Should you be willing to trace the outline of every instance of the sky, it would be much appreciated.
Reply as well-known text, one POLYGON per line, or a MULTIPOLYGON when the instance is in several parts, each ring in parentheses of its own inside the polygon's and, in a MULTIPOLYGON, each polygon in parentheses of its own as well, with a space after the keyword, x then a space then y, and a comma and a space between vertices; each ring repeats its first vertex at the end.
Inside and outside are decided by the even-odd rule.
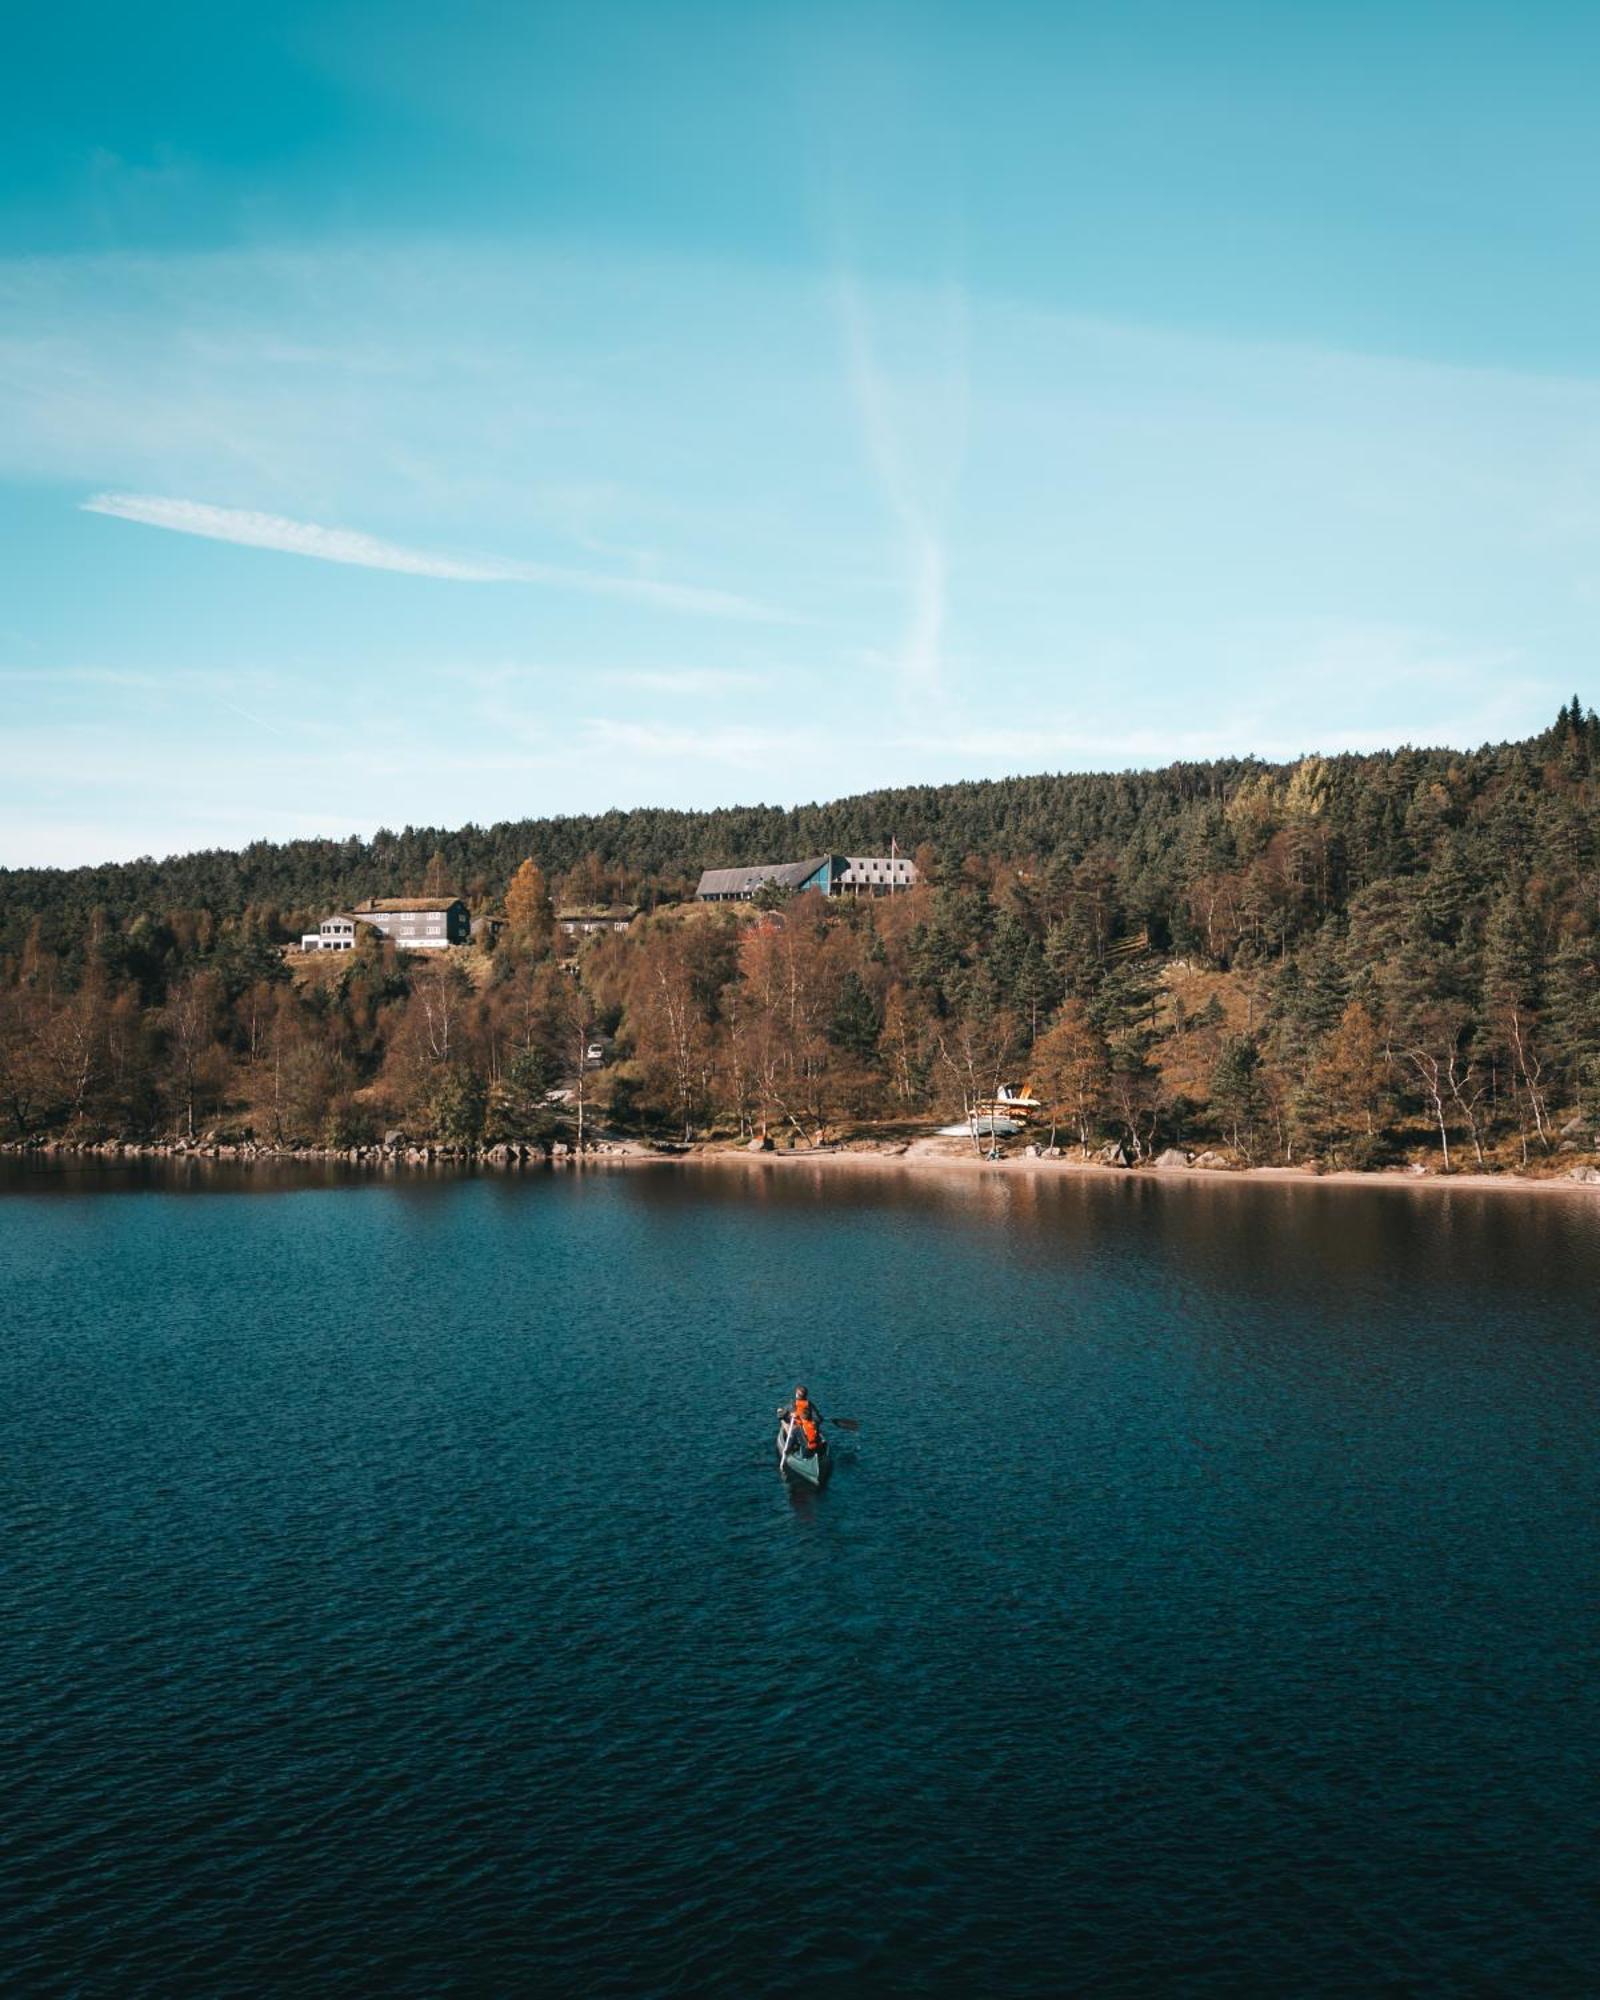
POLYGON ((551 4, 63 5, 15 18, 0 76, 0 865, 64 865, 278 839, 648 805, 785 804, 897 783, 1420 743, 1474 744, 1539 729, 1574 689, 1591 700, 1600 570, 1600 9, 1542 4, 1016 4, 551 4))

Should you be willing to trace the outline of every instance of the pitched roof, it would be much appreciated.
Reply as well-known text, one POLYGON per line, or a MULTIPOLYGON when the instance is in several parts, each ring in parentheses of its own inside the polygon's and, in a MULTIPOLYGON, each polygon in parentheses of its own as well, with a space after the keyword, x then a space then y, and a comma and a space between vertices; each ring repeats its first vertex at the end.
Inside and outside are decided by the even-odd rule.
POLYGON ((796 889, 830 860, 827 855, 818 855, 799 861, 777 864, 760 864, 750 867, 709 869, 702 872, 697 891, 699 896, 751 893, 767 883, 779 888, 796 889))
POLYGON ((366 912, 400 914, 405 913, 447 912, 462 900, 456 896, 430 898, 398 898, 370 899, 356 906, 356 913, 366 912))

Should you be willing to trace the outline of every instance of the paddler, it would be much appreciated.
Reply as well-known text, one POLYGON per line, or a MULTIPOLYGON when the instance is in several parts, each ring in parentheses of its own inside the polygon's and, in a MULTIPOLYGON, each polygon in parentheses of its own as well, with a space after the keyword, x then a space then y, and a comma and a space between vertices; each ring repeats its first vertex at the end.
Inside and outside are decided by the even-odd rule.
POLYGON ((815 1456, 823 1442, 820 1413, 810 1398, 805 1385, 797 1385, 791 1410, 787 1413, 800 1433, 804 1455, 815 1456))

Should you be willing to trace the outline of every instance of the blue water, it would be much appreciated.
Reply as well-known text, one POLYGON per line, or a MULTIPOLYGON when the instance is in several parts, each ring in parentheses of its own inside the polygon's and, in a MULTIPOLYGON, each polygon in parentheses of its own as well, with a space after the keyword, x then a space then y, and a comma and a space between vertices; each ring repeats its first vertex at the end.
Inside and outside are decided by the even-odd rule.
POLYGON ((812 1174, 759 1167, 362 1183, 13 1174, 0 1207, 0 1929, 10 1993, 780 1993, 817 1980, 837 1993, 1569 1993, 1594 1989, 1599 1961, 1600 1206, 1501 1194, 812 1174), (824 1494, 790 1493, 774 1471, 771 1410, 802 1375, 825 1410, 861 1419, 824 1494))

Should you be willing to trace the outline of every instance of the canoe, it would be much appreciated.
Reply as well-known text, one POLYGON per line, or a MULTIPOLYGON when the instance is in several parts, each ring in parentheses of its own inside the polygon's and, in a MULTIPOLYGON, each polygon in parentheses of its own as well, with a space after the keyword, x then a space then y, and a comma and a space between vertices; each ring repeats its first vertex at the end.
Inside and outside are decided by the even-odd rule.
POLYGON ((817 1488, 826 1483, 831 1471, 831 1455, 825 1439, 815 1455, 805 1455, 797 1436, 792 1436, 793 1427, 785 1421, 779 1427, 777 1442, 780 1471, 787 1477, 798 1478, 817 1488))

